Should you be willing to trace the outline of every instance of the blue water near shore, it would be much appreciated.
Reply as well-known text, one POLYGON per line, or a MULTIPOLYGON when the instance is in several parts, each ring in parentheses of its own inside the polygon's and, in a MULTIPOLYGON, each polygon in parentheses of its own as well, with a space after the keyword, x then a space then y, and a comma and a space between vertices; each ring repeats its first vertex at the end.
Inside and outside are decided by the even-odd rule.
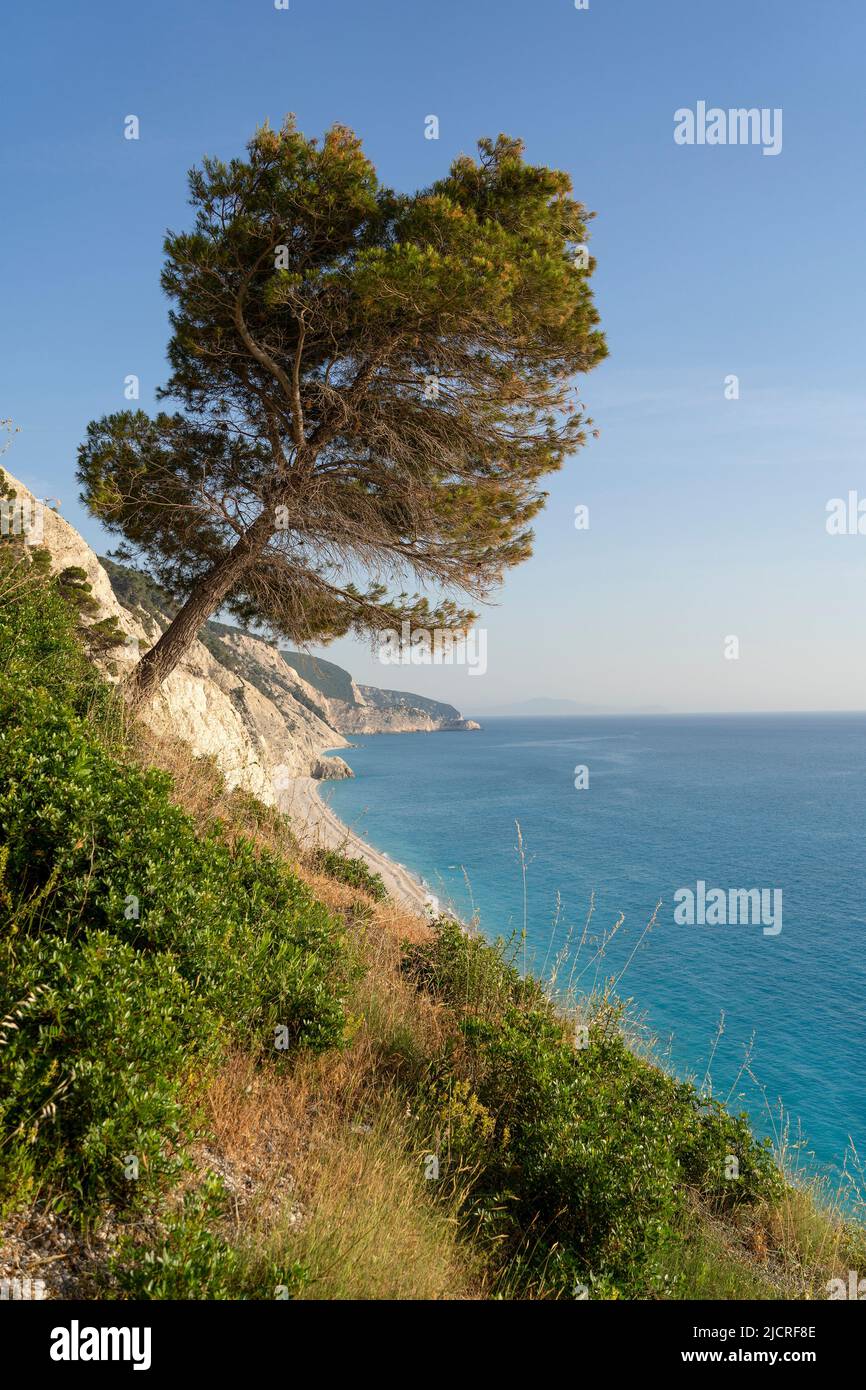
MULTIPOLYGON (((520 822, 527 858, 527 943, 530 968, 552 961, 571 927, 580 935, 593 892, 596 906, 590 931, 597 937, 625 913, 625 922, 601 958, 581 977, 581 988, 622 971, 660 899, 658 920, 631 960, 618 991, 633 1000, 677 1074, 703 1080, 722 1014, 725 1028, 712 1057, 713 1094, 724 1100, 730 1090, 763 1133, 773 1133, 778 1099, 808 1141, 803 1160, 838 1174, 850 1137, 866 1159, 866 1022, 866 715, 820 715, 487 719, 482 731, 367 737, 345 753, 357 779, 330 785, 325 792, 335 812, 370 842, 423 877, 437 895, 466 917, 477 909, 484 934, 507 936, 524 925, 523 889, 514 822, 520 822), (759 925, 676 925, 673 893, 702 879, 710 887, 782 889, 782 932, 766 936, 759 925), (589 789, 575 790, 574 769, 588 767, 589 789), (749 1045, 755 1082, 739 1071, 749 1045)), ((579 969, 585 969, 598 945, 584 944, 579 969)))

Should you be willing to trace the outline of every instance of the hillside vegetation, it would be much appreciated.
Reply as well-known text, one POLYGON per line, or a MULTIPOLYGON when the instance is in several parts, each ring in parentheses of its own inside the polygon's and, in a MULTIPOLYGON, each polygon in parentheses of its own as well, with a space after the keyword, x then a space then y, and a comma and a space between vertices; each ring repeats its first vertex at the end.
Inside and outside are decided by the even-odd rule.
POLYGON ((228 794, 214 768, 131 722, 116 691, 96 673, 76 636, 78 593, 51 580, 32 557, 4 546, 0 558, 0 1201, 4 1238, 1 1273, 40 1276, 56 1296, 220 1299, 824 1297, 828 1278, 864 1264, 863 1234, 785 1179, 772 1152, 735 1116, 628 1047, 621 1006, 609 994, 595 995, 569 1014, 538 979, 522 977, 504 943, 490 944, 446 919, 430 926, 399 911, 358 861, 301 854, 288 819, 239 792, 228 794), (731 1154, 739 1161, 739 1178, 727 1178, 731 1154))

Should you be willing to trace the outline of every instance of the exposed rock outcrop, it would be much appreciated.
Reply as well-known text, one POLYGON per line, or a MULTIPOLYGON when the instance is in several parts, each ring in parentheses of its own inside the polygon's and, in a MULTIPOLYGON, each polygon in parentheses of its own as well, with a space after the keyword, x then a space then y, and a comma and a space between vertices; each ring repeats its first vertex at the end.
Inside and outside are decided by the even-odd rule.
POLYGON ((332 756, 319 759, 314 763, 311 775, 315 778, 321 780, 338 780, 354 777, 352 770, 341 757, 332 756))
MULTIPOLYGON (((169 733, 187 742, 196 756, 212 756, 231 787, 243 788, 267 804, 275 804, 287 782, 295 777, 352 775, 342 760, 322 758, 323 751, 347 746, 347 740, 316 711, 317 694, 289 670, 273 646, 238 632, 225 645, 235 657, 230 666, 220 660, 220 646, 196 641, 183 661, 164 682, 158 695, 142 712, 142 718, 158 732, 169 733)), ((59 514, 44 506, 42 513, 42 545, 48 552, 54 574, 74 565, 85 572, 98 608, 88 619, 94 622, 114 616, 128 639, 127 645, 116 649, 98 662, 110 680, 121 680, 138 658, 159 636, 160 621, 141 607, 121 604, 99 559, 76 530, 59 514)), ((6 478, 18 497, 34 500, 28 489, 7 473, 6 478)))
MULTIPOLYGON (((345 735, 479 727, 452 706, 409 694, 356 685, 349 673, 334 664, 301 654, 281 652, 276 645, 224 624, 210 622, 141 716, 155 731, 182 738, 197 756, 212 756, 230 788, 241 787, 267 804, 276 804, 294 778, 338 779, 354 775, 341 757, 323 755, 348 746, 345 735)), ((104 565, 82 537, 59 513, 44 505, 41 512, 41 544, 48 553, 54 574, 75 566, 84 572, 96 608, 82 619, 90 624, 114 617, 128 641, 96 660, 110 680, 122 680, 142 652, 156 641, 169 619, 154 597, 160 593, 147 578, 105 560, 104 565)), ((5 478, 19 500, 36 501, 28 489, 4 470, 5 478)))
POLYGON ((289 651, 282 653, 289 668, 317 691, 324 715, 334 728, 347 735, 412 732, 430 732, 442 730, 472 730, 480 727, 476 722, 464 719, 456 707, 433 699, 405 692, 357 684, 344 669, 328 661, 303 653, 289 651))

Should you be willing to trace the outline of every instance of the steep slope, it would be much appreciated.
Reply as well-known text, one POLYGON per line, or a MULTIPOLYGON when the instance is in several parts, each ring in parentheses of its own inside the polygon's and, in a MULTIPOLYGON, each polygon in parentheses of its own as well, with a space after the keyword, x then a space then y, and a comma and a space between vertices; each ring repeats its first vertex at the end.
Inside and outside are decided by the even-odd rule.
MULTIPOLYGON (((196 756, 211 756, 230 787, 243 788, 270 806, 278 802, 295 778, 328 779, 353 775, 341 757, 324 757, 326 751, 348 746, 345 735, 475 728, 452 706, 405 693, 357 685, 348 672, 333 664, 301 653, 281 652, 276 645, 225 624, 210 622, 142 716, 154 731, 183 739, 196 756)), ((41 546, 47 551, 54 574, 73 568, 82 573, 94 604, 83 620, 90 625, 113 618, 127 642, 96 659, 111 680, 121 680, 145 649, 154 643, 169 621, 171 603, 147 576, 97 556, 81 536, 59 513, 44 505, 41 512, 41 546)), ((37 500, 19 480, 3 474, 17 501, 32 506, 37 500)))
MULTIPOLYGON (((324 750, 346 746, 346 739, 329 724, 317 705, 316 693, 299 679, 284 679, 285 664, 271 645, 239 633, 224 644, 205 632, 164 684, 141 718, 154 730, 183 739, 197 756, 211 756, 231 787, 240 787, 272 806, 289 780, 299 776, 327 777, 352 775, 340 758, 325 759, 324 750)), ((121 602, 105 567, 77 531, 56 512, 45 506, 42 511, 42 545, 48 553, 54 574, 73 566, 83 571, 96 604, 91 623, 113 616, 127 637, 127 644, 114 650, 99 663, 110 679, 122 679, 137 659, 140 648, 151 646, 167 620, 145 596, 146 579, 121 602)), ((27 488, 7 473, 6 480, 19 500, 36 501, 27 488)), ((107 562, 113 574, 119 569, 107 562)))

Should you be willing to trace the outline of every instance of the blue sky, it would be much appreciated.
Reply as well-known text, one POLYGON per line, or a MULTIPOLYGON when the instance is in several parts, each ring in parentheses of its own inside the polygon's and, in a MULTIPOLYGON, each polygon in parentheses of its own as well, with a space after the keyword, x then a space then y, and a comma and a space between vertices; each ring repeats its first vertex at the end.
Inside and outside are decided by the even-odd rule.
POLYGON ((339 120, 358 130, 384 181, 405 189, 428 183, 482 135, 504 131, 525 138, 528 158, 569 170, 578 197, 599 214, 592 225, 596 296, 612 356, 583 383, 583 396, 602 433, 553 480, 533 559, 509 577, 496 606, 486 611, 488 674, 416 666, 400 681, 359 642, 339 641, 325 652, 363 680, 404 686, 478 712, 521 698, 546 694, 621 709, 650 705, 676 710, 866 708, 866 646, 862 637, 866 536, 830 537, 825 530, 826 502, 856 489, 866 499, 866 280, 862 267, 866 200, 862 79, 866 9, 838 0, 691 0, 591 0, 588 12, 565 0, 443 0, 429 5, 385 0, 294 0, 281 12, 268 0, 152 0, 146 5, 51 2, 5 16, 1 102, 3 351, 0 409, 22 428, 3 462, 37 491, 61 499, 63 513, 100 549, 107 543, 76 499, 75 453, 89 419, 124 407, 123 378, 139 375, 144 409, 166 374, 167 305, 158 285, 163 231, 188 224, 185 171, 204 154, 238 154, 257 123, 293 112, 310 135, 339 120), (783 109, 783 148, 774 158, 754 146, 679 146, 673 141, 674 112, 703 100, 710 106, 783 109), (590 507, 590 530, 576 533, 572 518, 578 502, 590 507), (140 117, 140 140, 122 138, 127 114, 140 117), (440 140, 424 139, 424 118, 439 116, 440 140), (725 660, 724 639, 739 636, 740 660, 725 660), (739 377, 739 400, 725 400, 724 381, 739 377))

